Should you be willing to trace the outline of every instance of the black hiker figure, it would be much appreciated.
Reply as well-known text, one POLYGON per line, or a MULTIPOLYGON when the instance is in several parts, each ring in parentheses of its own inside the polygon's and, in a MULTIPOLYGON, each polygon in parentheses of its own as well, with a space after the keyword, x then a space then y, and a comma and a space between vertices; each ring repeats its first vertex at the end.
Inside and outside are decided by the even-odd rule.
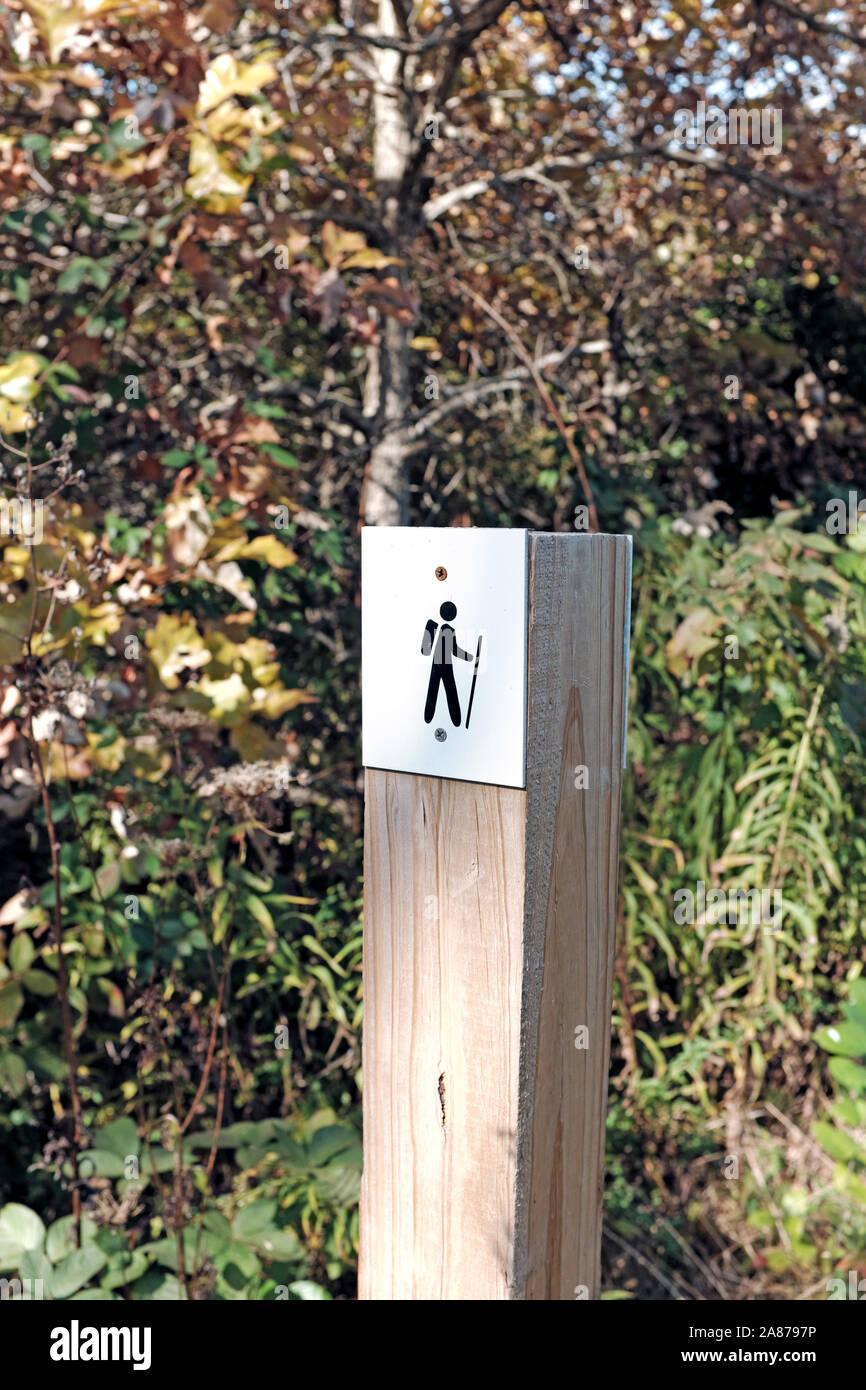
POLYGON ((433 660, 424 713, 424 722, 430 724, 434 717, 440 684, 444 685, 450 717, 453 724, 459 727, 461 720, 461 711, 453 668, 454 657, 469 661, 473 660, 472 654, 461 649, 457 643, 454 629, 449 624, 456 617, 457 609, 452 602, 444 602, 440 608, 440 615, 444 621, 434 646, 434 640, 438 624, 433 620, 429 620, 426 625, 422 642, 422 655, 427 656, 433 651, 433 660))

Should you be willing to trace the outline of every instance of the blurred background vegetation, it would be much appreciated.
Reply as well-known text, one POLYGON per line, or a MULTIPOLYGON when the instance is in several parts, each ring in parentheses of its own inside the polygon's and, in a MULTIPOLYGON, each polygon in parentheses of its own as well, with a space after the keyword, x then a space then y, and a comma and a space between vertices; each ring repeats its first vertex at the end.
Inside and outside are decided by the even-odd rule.
POLYGON ((866 429, 866 314, 863 255, 866 7, 812 2, 515 4, 292 3, 2 0, 0 4, 0 460, 3 470, 0 738, 0 1276, 40 1279, 51 1298, 354 1298, 360 1161, 361 871, 358 531, 361 522, 626 530, 636 536, 631 695, 609 1120, 604 1278, 608 1298, 845 1298, 847 1271, 866 1273, 866 647, 866 531, 855 524, 866 429), (782 146, 689 147, 671 138, 676 112, 703 100, 780 112, 782 146), (674 920, 675 893, 697 885, 780 893, 778 929, 674 920))

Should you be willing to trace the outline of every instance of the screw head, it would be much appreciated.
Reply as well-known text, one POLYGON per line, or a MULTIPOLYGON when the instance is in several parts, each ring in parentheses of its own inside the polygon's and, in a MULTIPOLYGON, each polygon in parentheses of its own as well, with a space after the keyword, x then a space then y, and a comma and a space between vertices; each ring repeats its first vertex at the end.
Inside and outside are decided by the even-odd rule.
POLYGON ((435 570, 435 576, 437 580, 444 581, 447 577, 447 569, 442 566, 438 566, 435 570))
POLYGON ((434 736, 437 741, 441 742, 445 741, 447 737, 447 733, 444 729, 440 727, 435 730, 434 736))

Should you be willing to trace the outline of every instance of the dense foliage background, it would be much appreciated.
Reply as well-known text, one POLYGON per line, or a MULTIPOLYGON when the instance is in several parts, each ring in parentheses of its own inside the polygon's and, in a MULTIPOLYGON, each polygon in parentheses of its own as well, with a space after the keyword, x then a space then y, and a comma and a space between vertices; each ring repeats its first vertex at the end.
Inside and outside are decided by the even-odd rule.
POLYGON ((247 4, 240 0, 3 0, 0 4, 0 445, 5 503, 0 526, 0 805, 6 846, 0 876, 0 1275, 39 1278, 52 1298, 353 1298, 359 1168, 361 773, 359 767, 358 529, 360 522, 630 530, 636 543, 630 722, 609 1124, 605 1286, 609 1297, 846 1298, 848 1269, 866 1273, 866 814, 866 530, 856 525, 866 423, 866 305, 864 293, 866 6, 780 0, 649 3, 361 0, 247 4), (672 136, 677 112, 704 102, 779 113, 780 145, 693 145, 672 136), (780 892, 778 929, 675 920, 675 893, 698 884, 780 892))

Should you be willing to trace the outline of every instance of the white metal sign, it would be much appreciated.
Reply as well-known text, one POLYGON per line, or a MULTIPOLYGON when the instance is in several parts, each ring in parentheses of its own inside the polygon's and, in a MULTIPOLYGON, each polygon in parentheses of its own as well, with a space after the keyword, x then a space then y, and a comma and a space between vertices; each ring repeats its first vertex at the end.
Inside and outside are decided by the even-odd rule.
POLYGON ((365 766, 515 787, 525 786, 525 761, 528 531, 502 529, 365 527, 362 533, 362 657, 363 761, 365 766))

